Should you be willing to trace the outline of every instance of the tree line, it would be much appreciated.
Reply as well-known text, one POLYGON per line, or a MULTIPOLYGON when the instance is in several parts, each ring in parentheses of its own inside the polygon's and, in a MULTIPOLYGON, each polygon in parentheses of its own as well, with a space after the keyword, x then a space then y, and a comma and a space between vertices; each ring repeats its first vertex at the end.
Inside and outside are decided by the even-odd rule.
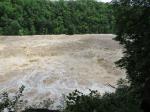
POLYGON ((0 0, 0 35, 21 35, 50 34, 75 34, 96 33, 114 33, 115 20, 113 12, 113 8, 111 4, 107 3, 98 2, 95 0, 80 0, 72 1, 74 0, 67 1, 61 0, 57 1, 43 0, 0 0))
MULTIPOLYGON (((124 48, 124 55, 116 64, 120 67, 126 70, 126 80, 119 80, 118 82, 118 86, 116 89, 115 93, 107 93, 102 96, 96 91, 91 91, 89 95, 85 95, 77 90, 69 94, 66 98, 66 106, 62 112, 144 112, 149 112, 150 108, 150 94, 148 93, 145 94, 143 91, 145 91, 145 86, 150 92, 149 84, 150 80, 150 44, 150 1, 146 0, 116 0, 118 1, 113 3, 114 9, 114 14, 116 21, 116 25, 115 25, 117 37, 115 39, 121 43, 119 44, 122 44, 124 48), (146 83, 148 83, 148 87, 146 87, 146 83), (143 107, 141 108, 142 103, 143 107)), ((1 101, 5 101, 0 104, 0 109, 6 107, 8 107, 7 102, 7 100, 3 100, 1 101)))

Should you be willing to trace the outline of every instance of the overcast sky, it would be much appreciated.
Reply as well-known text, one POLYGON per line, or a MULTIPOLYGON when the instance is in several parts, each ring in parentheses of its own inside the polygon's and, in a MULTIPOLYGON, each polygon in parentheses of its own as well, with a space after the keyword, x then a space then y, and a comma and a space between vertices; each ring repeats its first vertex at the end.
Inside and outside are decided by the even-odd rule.
POLYGON ((96 0, 99 1, 106 2, 110 2, 112 0, 96 0))

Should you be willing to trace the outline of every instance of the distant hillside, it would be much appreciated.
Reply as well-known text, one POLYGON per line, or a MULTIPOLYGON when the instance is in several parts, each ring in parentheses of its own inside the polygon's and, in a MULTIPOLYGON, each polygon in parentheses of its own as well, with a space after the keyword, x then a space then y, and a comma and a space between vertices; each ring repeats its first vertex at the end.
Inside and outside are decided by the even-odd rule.
POLYGON ((115 20, 113 14, 113 9, 111 5, 107 3, 98 2, 96 1, 91 0, 63 1, 64 0, 52 2, 54 1, 40 0, 1 0, 0 3, 0 35, 24 35, 45 34, 75 34, 96 33, 114 33, 114 22, 115 20))

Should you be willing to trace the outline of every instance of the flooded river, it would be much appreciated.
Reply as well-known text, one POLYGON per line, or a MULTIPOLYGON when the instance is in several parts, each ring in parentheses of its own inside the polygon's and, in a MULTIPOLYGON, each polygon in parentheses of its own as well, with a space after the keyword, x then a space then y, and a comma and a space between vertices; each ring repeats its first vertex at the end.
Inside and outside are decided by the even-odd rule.
POLYGON ((21 85, 25 85, 24 97, 31 102, 35 101, 34 102, 48 98, 51 98, 56 101, 60 101, 62 94, 66 94, 76 89, 88 94, 89 89, 97 90, 101 93, 107 92, 111 92, 116 91, 107 84, 110 84, 115 86, 118 79, 124 76, 125 72, 117 68, 116 69, 114 62, 122 57, 122 49, 120 45, 115 41, 111 39, 115 37, 115 35, 108 34, 107 35, 101 34, 94 34, 90 35, 88 34, 86 35, 74 35, 70 36, 66 35, 51 35, 39 36, 41 35, 33 36, 0 36, 0 91, 8 91, 12 93, 16 92, 21 85))

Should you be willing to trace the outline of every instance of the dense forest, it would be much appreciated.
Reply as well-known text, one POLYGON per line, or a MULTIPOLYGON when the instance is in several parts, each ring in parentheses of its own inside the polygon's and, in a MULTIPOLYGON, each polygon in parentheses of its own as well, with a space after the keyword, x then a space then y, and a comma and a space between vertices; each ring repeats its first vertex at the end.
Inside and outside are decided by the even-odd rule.
MULTIPOLYGON (((0 17, 1 34, 9 34, 7 35, 18 34, 20 35, 25 34, 48 34, 55 33, 53 34, 65 33, 69 34, 78 33, 109 33, 114 32, 114 25, 115 27, 117 36, 115 39, 123 45, 124 49, 124 56, 116 64, 120 67, 125 69, 127 74, 126 81, 122 79, 118 81, 118 86, 115 93, 107 93, 102 96, 96 91, 91 91, 90 95, 85 95, 77 90, 69 94, 66 98, 66 107, 63 108, 62 112, 143 112, 141 108, 143 101, 148 103, 144 105, 146 109, 150 109, 150 95, 148 92, 146 97, 143 91, 144 91, 144 87, 147 81, 150 80, 150 27, 150 0, 118 0, 111 5, 98 2, 90 0, 85 0, 84 2, 81 0, 65 2, 63 1, 56 2, 52 2, 36 0, 1 0, 0 8, 1 19, 0 17)), ((0 107, 0 111, 7 107, 12 108, 15 110, 23 89, 21 89, 19 94, 14 101, 10 100, 7 93, 3 94, 1 98, 0 107)), ((149 112, 149 110, 145 110, 145 112, 149 112)))
POLYGON ((101 96, 95 91, 90 91, 92 92, 88 95, 84 95, 78 91, 74 91, 73 93, 69 94, 67 101, 67 106, 65 112, 150 112, 150 45, 150 1, 148 0, 118 0, 114 2, 113 1, 114 10, 114 14, 116 21, 116 32, 117 36, 116 36, 115 40, 119 41, 120 43, 124 48, 124 53, 123 51, 124 56, 118 61, 116 63, 117 66, 122 68, 126 70, 126 79, 120 79, 118 82, 118 86, 115 93, 106 93, 105 95, 101 96))
POLYGON ((72 1, 74 0, 67 1, 61 0, 57 1, 43 0, 0 0, 0 35, 25 35, 46 34, 74 34, 95 33, 114 33, 114 22, 115 20, 113 14, 112 5, 111 5, 107 3, 98 2, 94 0, 82 0, 72 1))

